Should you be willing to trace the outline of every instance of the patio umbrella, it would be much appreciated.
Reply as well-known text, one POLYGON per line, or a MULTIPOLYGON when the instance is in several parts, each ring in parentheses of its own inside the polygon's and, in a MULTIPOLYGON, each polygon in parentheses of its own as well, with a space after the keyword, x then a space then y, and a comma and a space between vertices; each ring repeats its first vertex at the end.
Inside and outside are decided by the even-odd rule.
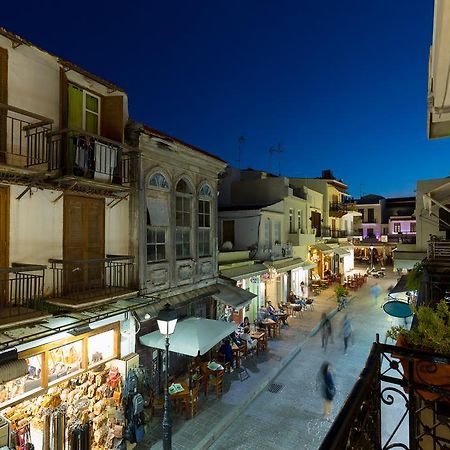
MULTIPOLYGON (((191 317, 177 323, 174 333, 170 337, 170 351, 195 357, 199 354, 203 355, 224 338, 236 330, 237 324, 233 322, 227 322, 202 318, 191 317)), ((158 330, 140 337, 140 341, 143 346, 165 350, 165 338, 158 330)))

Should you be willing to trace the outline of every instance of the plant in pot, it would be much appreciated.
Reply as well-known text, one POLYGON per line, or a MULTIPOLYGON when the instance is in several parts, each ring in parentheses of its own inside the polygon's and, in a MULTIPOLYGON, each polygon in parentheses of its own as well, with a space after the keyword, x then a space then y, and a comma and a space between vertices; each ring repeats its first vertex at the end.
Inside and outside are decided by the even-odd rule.
POLYGON ((338 286, 335 286, 334 290, 336 298, 336 301, 339 303, 341 297, 344 296, 344 297, 348 295, 348 291, 345 287, 341 285, 336 285, 338 286))
MULTIPOLYGON (((417 324, 409 330, 400 326, 393 326, 386 332, 386 337, 396 340, 396 346, 401 347, 412 348, 433 354, 437 353, 450 357, 450 329, 449 325, 450 313, 448 305, 442 300, 435 308, 428 306, 419 306, 413 309, 417 320, 417 324)), ((414 359, 414 380, 423 384, 440 387, 447 390, 450 386, 450 365, 426 360, 414 359)), ((403 368, 404 376, 409 379, 409 372, 408 359, 399 355, 392 355, 399 358, 403 368)), ((436 400, 441 394, 427 391, 420 391, 421 395, 425 398, 432 400, 436 400)))

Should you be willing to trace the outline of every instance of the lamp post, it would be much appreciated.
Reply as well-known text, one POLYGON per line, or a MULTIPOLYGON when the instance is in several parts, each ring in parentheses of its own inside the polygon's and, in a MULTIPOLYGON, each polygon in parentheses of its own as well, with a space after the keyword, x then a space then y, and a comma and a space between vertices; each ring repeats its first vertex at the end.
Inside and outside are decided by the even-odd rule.
POLYGON ((171 307, 169 303, 166 303, 163 309, 159 313, 157 317, 157 321, 160 333, 165 336, 165 389, 164 414, 162 423, 163 433, 163 450, 172 450, 172 440, 171 431, 172 427, 171 410, 171 406, 169 394, 169 336, 174 332, 177 321, 177 315, 175 310, 171 307))
POLYGON ((374 246, 371 245, 370 247, 371 253, 371 270, 375 269, 374 268, 373 259, 373 254, 374 246))

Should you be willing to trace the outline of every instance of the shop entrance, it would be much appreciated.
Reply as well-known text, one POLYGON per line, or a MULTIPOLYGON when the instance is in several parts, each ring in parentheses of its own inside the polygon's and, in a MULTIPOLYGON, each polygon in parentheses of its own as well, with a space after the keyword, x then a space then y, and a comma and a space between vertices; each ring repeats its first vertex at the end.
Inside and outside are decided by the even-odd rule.
POLYGON ((64 230, 63 247, 64 269, 64 295, 68 295, 102 288, 104 281, 104 240, 105 217, 104 206, 104 199, 97 199, 71 195, 64 197, 64 230))

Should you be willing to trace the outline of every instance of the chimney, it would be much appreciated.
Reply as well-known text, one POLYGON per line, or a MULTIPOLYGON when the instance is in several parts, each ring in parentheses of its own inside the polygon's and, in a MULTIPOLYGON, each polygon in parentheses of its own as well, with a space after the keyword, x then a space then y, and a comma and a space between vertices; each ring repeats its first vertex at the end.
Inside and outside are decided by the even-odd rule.
POLYGON ((334 177, 331 170, 329 169, 324 169, 326 170, 322 170, 322 178, 325 179, 334 179, 334 177))

